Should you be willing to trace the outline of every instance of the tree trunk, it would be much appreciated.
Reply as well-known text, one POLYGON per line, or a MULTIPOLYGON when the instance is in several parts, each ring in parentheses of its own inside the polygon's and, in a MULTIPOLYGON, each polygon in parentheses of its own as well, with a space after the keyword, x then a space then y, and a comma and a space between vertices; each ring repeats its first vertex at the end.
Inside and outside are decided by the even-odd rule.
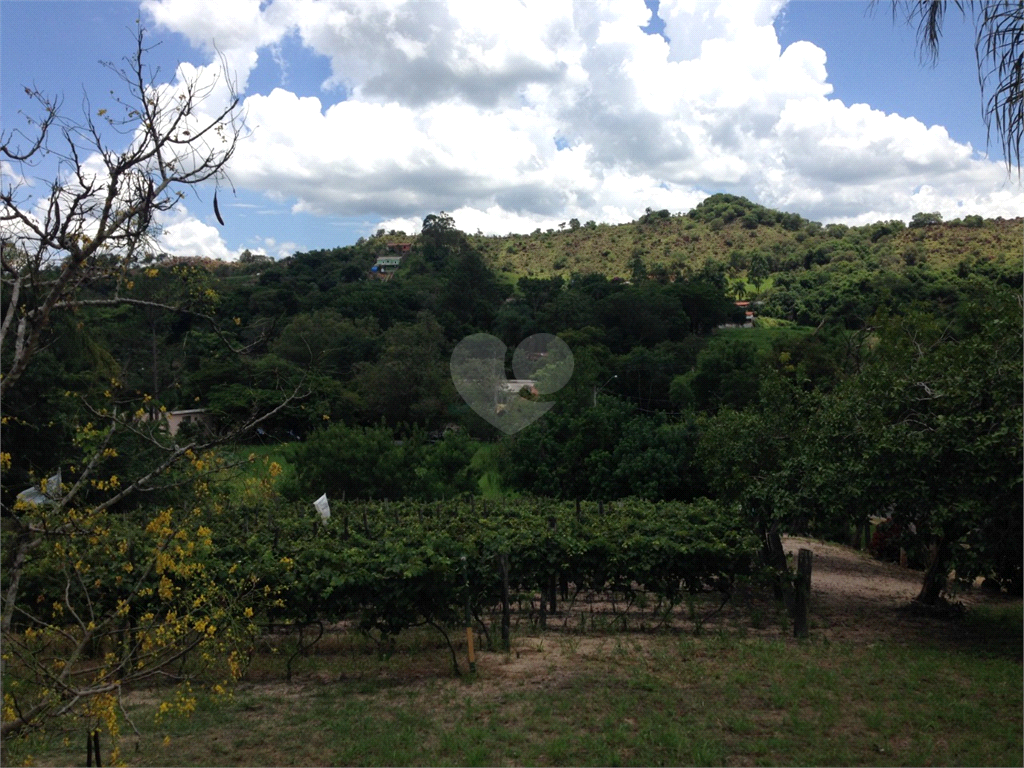
POLYGON ((950 548, 947 542, 940 540, 935 540, 929 547, 929 563, 924 578, 921 590, 915 600, 925 605, 933 606, 937 604, 942 592, 945 588, 947 579, 950 554, 950 548))
POLYGON ((764 537, 763 542, 765 559, 768 566, 775 571, 774 590, 776 600, 784 601, 788 612, 791 616, 794 608, 792 580, 777 524, 772 526, 764 531, 764 537))

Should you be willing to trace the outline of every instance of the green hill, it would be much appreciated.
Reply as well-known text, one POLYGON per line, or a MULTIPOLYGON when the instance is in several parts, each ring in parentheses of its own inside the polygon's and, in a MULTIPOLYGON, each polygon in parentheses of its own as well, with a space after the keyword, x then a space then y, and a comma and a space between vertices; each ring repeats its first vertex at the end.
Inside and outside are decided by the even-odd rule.
POLYGON ((469 240, 494 270, 513 281, 522 276, 544 277, 594 273, 630 279, 638 258, 650 277, 670 278, 700 271, 710 261, 720 263, 732 280, 793 271, 836 262, 863 262, 868 268, 900 270, 923 263, 938 269, 952 269, 963 263, 972 268, 989 264, 1000 271, 1020 272, 1024 218, 986 220, 974 217, 946 222, 919 213, 917 225, 906 226, 902 221, 880 222, 864 226, 822 225, 793 214, 775 211, 731 195, 713 195, 685 215, 652 210, 636 221, 618 225, 570 222, 559 230, 537 231, 529 235, 469 236, 469 240))

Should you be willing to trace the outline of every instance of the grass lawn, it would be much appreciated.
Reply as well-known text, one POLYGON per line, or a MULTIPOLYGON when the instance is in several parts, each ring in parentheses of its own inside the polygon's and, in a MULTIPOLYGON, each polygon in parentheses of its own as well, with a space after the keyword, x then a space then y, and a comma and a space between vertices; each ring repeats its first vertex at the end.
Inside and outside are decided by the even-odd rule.
MULTIPOLYGON (((191 718, 153 722, 153 694, 137 691, 126 706, 142 736, 136 737, 124 723, 120 760, 132 765, 1022 765, 1021 604, 977 610, 956 626, 956 642, 937 635, 914 642, 829 642, 821 637, 797 642, 774 626, 755 633, 736 628, 695 636, 691 633, 574 633, 566 630, 514 636, 513 651, 479 653, 477 674, 455 679, 444 640, 430 630, 406 632, 384 655, 368 640, 352 631, 331 632, 309 655, 295 660, 293 683, 283 677, 290 640, 281 640, 276 653, 268 641, 255 656, 246 680, 228 697, 202 701, 191 718)), ((85 760, 84 729, 65 747, 59 734, 9 745, 8 764, 77 764, 85 760)))

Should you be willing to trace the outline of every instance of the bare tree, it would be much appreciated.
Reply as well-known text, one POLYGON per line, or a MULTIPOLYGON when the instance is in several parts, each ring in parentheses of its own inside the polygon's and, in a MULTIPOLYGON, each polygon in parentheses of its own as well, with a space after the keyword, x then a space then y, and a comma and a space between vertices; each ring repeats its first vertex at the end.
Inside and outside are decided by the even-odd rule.
MULTIPOLYGON (((112 400, 96 403, 81 395, 81 407, 89 422, 76 436, 77 465, 41 485, 35 498, 5 505, 2 604, 3 737, 15 734, 67 713, 112 718, 123 686, 177 672, 193 651, 235 674, 240 656, 231 643, 250 632, 255 582, 220 575, 203 509, 211 504, 207 480, 218 459, 210 448, 235 438, 289 404, 300 393, 283 391, 279 407, 253 417, 230 434, 175 441, 156 423, 112 400), (131 477, 114 477, 107 468, 122 435, 150 452, 131 477), (133 506, 131 522, 115 514, 130 497, 161 488, 175 487, 175 500, 161 508, 133 506), (25 593, 25 579, 46 584, 46 595, 25 593)), ((203 69, 165 85, 148 66, 144 28, 138 27, 133 53, 119 66, 106 64, 120 78, 123 92, 109 109, 93 109, 86 97, 82 117, 67 117, 60 102, 26 88, 41 113, 22 130, 7 130, 0 137, 0 270, 2 370, 0 397, 14 394, 59 313, 120 304, 197 314, 195 307, 130 296, 128 274, 156 257, 157 215, 175 208, 190 187, 226 180, 226 167, 244 130, 237 96, 226 70, 203 69), (40 196, 29 177, 39 166, 56 169, 40 196), (89 285, 116 286, 105 294, 85 292, 89 285)), ((0 469, 10 469, 11 454, 0 452, 0 469)))
MULTIPOLYGON (((0 193, 0 251, 4 305, 0 344, 5 344, 0 397, 16 384, 38 346, 42 332, 49 326, 54 312, 80 305, 79 290, 87 283, 125 271, 154 255, 155 216, 178 205, 186 189, 210 181, 221 181, 243 129, 238 98, 225 71, 215 76, 212 69, 174 86, 158 83, 143 61, 148 52, 142 27, 138 29, 135 51, 122 67, 106 64, 123 82, 127 95, 115 99, 117 113, 101 108, 94 114, 86 97, 83 117, 71 119, 62 113, 63 104, 27 87, 26 92, 40 107, 41 117, 29 120, 28 132, 7 131, 0 138, 0 155, 6 166, 0 193), (32 196, 27 181, 34 166, 56 161, 57 171, 44 196, 32 196), (102 120, 116 140, 129 142, 125 150, 112 147, 95 121, 102 120)), ((131 303, 132 299, 118 295, 114 302, 131 303)))
MULTIPOLYGON (((954 0, 952 4, 965 16, 973 20, 976 32, 975 51, 983 102, 983 117, 987 130, 987 139, 990 144, 993 131, 997 134, 1004 152, 1008 173, 1016 166, 1019 177, 1021 141, 1024 128, 1024 2, 1013 0, 974 2, 970 0, 954 0)), ((943 24, 949 4, 946 0, 896 0, 892 6, 894 19, 902 18, 908 24, 917 28, 918 50, 923 60, 934 64, 938 58, 943 24)))

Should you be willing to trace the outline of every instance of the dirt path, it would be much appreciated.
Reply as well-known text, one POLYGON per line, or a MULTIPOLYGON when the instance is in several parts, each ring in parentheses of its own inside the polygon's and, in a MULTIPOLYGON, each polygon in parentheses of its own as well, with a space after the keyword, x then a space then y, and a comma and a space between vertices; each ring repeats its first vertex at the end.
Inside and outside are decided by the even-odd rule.
MULTIPOLYGON (((797 551, 803 547, 813 552, 813 562, 810 613, 813 630, 832 640, 911 639, 934 631, 940 627, 947 631, 949 625, 926 615, 916 615, 909 607, 921 588, 923 572, 880 561, 863 552, 839 545, 798 537, 784 537, 783 544, 785 551, 795 559, 797 551)), ((957 601, 969 606, 987 600, 986 596, 975 590, 957 595, 957 601)))
MULTIPOLYGON (((801 547, 813 551, 812 589, 810 607, 811 633, 816 640, 826 638, 831 642, 867 645, 878 642, 916 643, 923 638, 944 637, 953 640, 957 630, 948 619, 910 609, 920 589, 923 573, 879 560, 852 548, 805 538, 787 537, 783 539, 784 550, 795 557, 801 547)), ((528 688, 556 688, 577 674, 581 659, 607 660, 624 647, 638 653, 661 642, 656 635, 641 632, 580 634, 556 627, 542 635, 517 637, 510 655, 485 654, 480 662, 485 673, 474 689, 478 696, 496 695, 511 681, 528 688)), ((768 595, 740 598, 704 623, 704 634, 714 633, 719 627, 740 628, 748 634, 797 642, 778 621, 778 608, 768 595), (760 609, 764 620, 752 625, 751 616, 760 609)), ((976 591, 957 596, 957 600, 969 605, 996 599, 976 591)), ((673 623, 674 630, 685 633, 694 631, 682 610, 673 623)))

